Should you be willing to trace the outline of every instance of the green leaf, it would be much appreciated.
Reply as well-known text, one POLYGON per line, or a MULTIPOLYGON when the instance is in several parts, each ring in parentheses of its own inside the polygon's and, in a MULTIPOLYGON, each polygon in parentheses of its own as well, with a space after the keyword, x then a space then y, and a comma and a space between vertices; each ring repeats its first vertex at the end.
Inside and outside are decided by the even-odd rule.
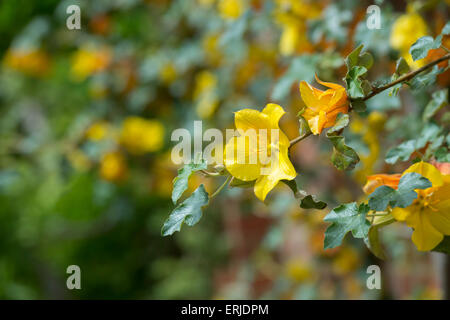
POLYGON ((379 238, 379 227, 375 226, 371 226, 369 230, 368 234, 364 239, 364 241, 368 249, 378 258, 382 260, 386 260, 386 255, 383 248, 379 238))
POLYGON ((431 251, 442 252, 440 253, 450 254, 450 236, 444 236, 444 239, 431 251))
POLYGON ((362 48, 363 50, 363 45, 360 45, 355 49, 345 58, 345 62, 347 67, 347 70, 351 70, 353 67, 358 66, 365 67, 367 70, 371 68, 373 64, 373 58, 371 54, 367 52, 365 52, 361 54, 362 48))
POLYGON ((367 110, 366 102, 361 99, 351 100, 351 105, 352 109, 359 113, 364 112, 367 110))
POLYGON ((327 136, 333 136, 338 135, 341 130, 348 126, 349 122, 349 115, 347 114, 339 113, 336 119, 335 125, 327 131, 327 136))
POLYGON ((435 83, 437 75, 438 75, 446 70, 445 68, 439 68, 436 64, 431 70, 430 72, 422 74, 420 74, 414 77, 409 84, 410 84, 412 90, 414 91, 418 91, 435 83))
POLYGON ((189 178, 194 172, 207 169, 207 164, 205 160, 201 159, 198 163, 194 162, 184 165, 184 167, 178 170, 178 175, 173 181, 172 200, 175 205, 179 199, 188 187, 188 182, 189 178))
POLYGON ((325 233, 324 248, 325 249, 333 248, 341 245, 343 239, 350 230, 355 238, 363 238, 367 237, 370 226, 370 222, 366 218, 366 216, 369 211, 369 207, 365 204, 358 205, 354 202, 352 203, 344 204, 332 210, 324 219, 324 221, 333 223, 327 228, 325 233))
POLYGON ((355 150, 345 144, 345 138, 342 136, 330 136, 329 139, 332 143, 334 147, 333 152, 331 159, 333 164, 337 169, 342 170, 352 170, 360 160, 358 155, 355 150))
POLYGON ((345 144, 345 137, 338 135, 349 123, 349 114, 339 114, 337 118, 334 126, 328 130, 327 135, 328 139, 330 140, 334 147, 333 152, 331 159, 335 167, 340 170, 349 170, 353 169, 360 159, 356 152, 350 147, 345 144))
POLYGON ((359 56, 362 49, 363 49, 363 45, 361 45, 356 48, 345 58, 345 62, 348 70, 352 69, 353 67, 358 65, 359 56))
POLYGON ((209 198, 208 194, 205 190, 202 183, 192 194, 192 195, 185 200, 174 209, 171 213, 169 217, 165 222, 162 228, 161 232, 162 236, 166 236, 171 235, 175 232, 180 230, 183 223, 185 223, 190 226, 192 226, 199 222, 202 216, 202 207, 206 206, 209 202, 209 198))
POLYGON ((448 89, 444 89, 434 92, 432 95, 432 99, 427 105, 425 108, 423 115, 423 120, 426 121, 430 120, 437 112, 447 104, 448 98, 448 89))
POLYGON ((427 55, 429 50, 434 49, 436 49, 440 47, 442 38, 442 35, 440 35, 434 39, 430 36, 425 36, 420 38, 412 45, 410 49, 410 53, 414 61, 425 58, 427 55))
POLYGON ((437 161, 440 162, 450 162, 450 153, 448 148, 446 147, 442 147, 438 149, 437 149, 434 155, 437 161))
POLYGON ((450 21, 448 21, 444 27, 441 32, 441 34, 446 35, 450 35, 450 21))
POLYGON ((385 158, 385 163, 394 164, 399 160, 404 161, 410 160, 409 159, 414 152, 423 148, 430 142, 433 143, 427 148, 434 152, 433 148, 436 149, 440 146, 438 136, 442 130, 435 124, 429 122, 423 129, 419 135, 418 134, 419 138, 406 141, 388 151, 385 158))
POLYGON ((433 186, 429 180, 417 173, 412 172, 404 175, 400 180, 397 190, 387 186, 379 186, 369 197, 369 205, 372 210, 378 211, 382 211, 386 210, 387 206, 404 208, 410 205, 417 197, 417 193, 413 190, 418 189, 425 189, 433 186))
POLYGON ((361 77, 367 73, 367 69, 365 67, 361 66, 354 66, 349 71, 345 79, 347 86, 347 92, 350 97, 354 99, 358 98, 362 98, 365 96, 367 89, 362 80, 361 77))
POLYGON ((302 136, 311 132, 309 125, 307 121, 303 116, 299 115, 299 135, 302 136))
POLYGON ((306 209, 317 209, 321 210, 327 207, 327 205, 325 202, 318 200, 317 201, 313 195, 308 195, 302 199, 300 203, 300 207, 306 209))
POLYGON ((300 203, 300 207, 306 209, 324 209, 327 205, 325 202, 317 200, 315 196, 311 195, 308 195, 306 191, 298 189, 297 184, 295 180, 282 180, 282 182, 286 184, 293 192, 295 197, 301 199, 300 203))
MULTIPOLYGON (((408 64, 405 59, 402 57, 397 60, 396 64, 396 68, 394 73, 391 78, 391 82, 392 82, 396 80, 401 76, 409 72, 410 68, 408 64)), ((390 89, 389 94, 390 96, 394 96, 398 94, 398 92, 402 86, 404 84, 400 83, 394 86, 390 89)))

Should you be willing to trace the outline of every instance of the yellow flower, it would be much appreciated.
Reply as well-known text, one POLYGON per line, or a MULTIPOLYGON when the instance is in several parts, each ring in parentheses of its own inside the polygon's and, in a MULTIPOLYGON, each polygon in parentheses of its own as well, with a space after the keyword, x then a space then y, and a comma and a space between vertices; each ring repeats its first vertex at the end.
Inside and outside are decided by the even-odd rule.
POLYGON ((175 81, 177 77, 177 71, 174 64, 169 62, 169 63, 164 64, 160 70, 159 71, 159 77, 164 84, 169 85, 175 81))
POLYGON ((121 143, 132 153, 137 154, 142 154, 148 152, 154 152, 159 150, 163 147, 164 133, 164 127, 158 120, 146 120, 146 119, 134 116, 130 116, 125 119, 123 123, 120 138, 121 143))
POLYGON ((205 119, 211 117, 217 108, 219 102, 216 91, 217 81, 217 77, 212 73, 208 71, 203 71, 196 76, 196 82, 193 97, 196 102, 196 112, 200 118, 205 119))
POLYGON ((407 62, 412 68, 416 68, 421 67, 424 63, 423 59, 414 62, 409 52, 410 46, 419 38, 427 35, 427 26, 425 22, 419 14, 412 12, 400 16, 394 23, 392 27, 390 38, 390 43, 393 48, 399 51, 401 55, 407 62))
POLYGON ((303 282, 303 281, 311 279, 313 275, 311 268, 306 262, 301 259, 297 258, 298 259, 293 259, 287 262, 285 266, 285 271, 287 276, 291 279, 297 282, 303 282))
POLYGON ((305 112, 301 115, 307 120, 312 133, 316 135, 321 133, 324 128, 329 128, 335 124, 336 118, 339 113, 348 113, 348 102, 346 92, 344 87, 340 85, 319 80, 316 75, 316 81, 324 86, 331 88, 324 91, 320 90, 313 87, 303 80, 300 84, 300 90, 301 96, 306 106, 305 112))
POLYGON ((283 28, 281 36, 279 45, 280 53, 287 56, 293 54, 299 48, 304 49, 311 45, 306 35, 306 25, 304 21, 292 16, 287 15, 283 15, 279 15, 279 21, 283 28))
POLYGON ((4 64, 11 68, 29 75, 37 76, 41 76, 45 74, 48 70, 49 66, 49 59, 48 55, 41 50, 37 49, 9 49, 6 54, 4 58, 4 64))
POLYGON ((86 138, 90 140, 97 141, 103 140, 107 135, 110 130, 110 125, 105 121, 100 121, 93 123, 87 130, 85 134, 86 138))
POLYGON ((278 21, 283 28, 279 45, 280 53, 283 55, 291 55, 298 49, 301 51, 312 49, 312 45, 309 41, 307 35, 307 20, 318 17, 321 13, 321 9, 320 5, 311 1, 299 0, 278 0, 276 2, 275 15, 278 21))
POLYGON ((220 0, 220 1, 218 5, 219 12, 222 17, 226 19, 234 19, 239 18, 242 13, 244 10, 244 5, 243 0, 220 0))
POLYGON ((73 77, 78 81, 82 81, 87 77, 91 75, 104 70, 109 64, 111 59, 111 55, 109 50, 105 48, 99 49, 89 48, 85 47, 78 50, 74 55, 72 60, 71 71, 73 77))
POLYGON ((106 154, 102 157, 100 165, 100 174, 103 179, 114 182, 117 182, 124 179, 126 175, 127 171, 126 161, 121 153, 115 151, 106 154))
POLYGON ((424 162, 420 162, 413 165, 403 172, 403 175, 407 173, 414 172, 418 173, 425 177, 432 183, 432 187, 422 190, 414 190, 418 193, 418 197, 408 208, 396 208, 391 212, 396 220, 405 222, 408 226, 413 228, 412 240, 419 251, 427 251, 431 250, 439 244, 443 239, 444 235, 450 235, 450 175, 443 175, 437 168, 430 164, 424 162))
POLYGON ((386 121, 386 116, 383 114, 375 111, 369 114, 366 121, 359 120, 358 118, 353 120, 350 127, 351 131, 362 135, 362 139, 367 146, 369 150, 368 154, 364 154, 360 155, 362 165, 361 168, 355 171, 355 178, 362 183, 366 178, 369 175, 373 174, 373 169, 377 161, 378 161, 380 152, 379 135, 386 121))
POLYGON ((274 104, 268 104, 262 112, 250 109, 244 109, 235 113, 235 126, 240 132, 240 137, 233 137, 226 145, 225 150, 224 163, 226 168, 232 176, 244 181, 255 181, 254 191, 256 196, 262 201, 264 201, 268 193, 277 185, 280 180, 293 180, 296 176, 296 172, 288 156, 289 138, 279 129, 279 120, 286 113, 281 106, 274 104), (278 133, 278 141, 273 135, 278 133), (237 157, 234 155, 237 151, 237 157), (245 142, 249 140, 248 144, 245 142))

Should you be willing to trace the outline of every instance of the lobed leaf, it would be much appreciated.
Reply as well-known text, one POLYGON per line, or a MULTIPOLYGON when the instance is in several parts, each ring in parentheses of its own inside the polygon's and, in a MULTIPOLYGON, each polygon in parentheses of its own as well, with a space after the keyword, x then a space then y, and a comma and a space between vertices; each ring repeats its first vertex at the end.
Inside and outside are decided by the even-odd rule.
POLYGON ((414 61, 425 58, 427 55, 429 50, 438 48, 441 46, 442 36, 443 35, 439 35, 436 39, 430 36, 425 36, 420 38, 412 45, 410 49, 410 53, 414 61))
POLYGON ((199 222, 202 216, 202 208, 208 204, 209 200, 209 196, 205 189, 202 183, 192 194, 191 196, 186 199, 174 209, 171 213, 169 217, 165 222, 162 228, 161 232, 162 236, 166 236, 171 235, 175 232, 180 230, 184 222, 189 226, 192 226, 199 222))
POLYGON ((431 182, 426 178, 415 172, 410 172, 401 177, 397 190, 387 186, 379 186, 369 197, 369 208, 375 211, 385 211, 389 205, 392 208, 397 207, 404 208, 409 206, 417 197, 417 193, 413 190, 418 189, 426 189, 432 186, 431 182))
POLYGON ((369 211, 369 206, 365 204, 358 205, 354 202, 350 203, 344 204, 332 210, 324 219, 324 221, 333 223, 327 228, 325 233, 324 248, 325 249, 333 248, 341 245, 343 239, 348 232, 352 232, 353 237, 358 238, 363 238, 367 237, 371 223, 366 218, 366 216, 369 211))
POLYGON ((207 169, 207 164, 205 160, 201 159, 198 163, 194 162, 184 165, 184 167, 178 170, 178 175, 174 178, 173 183, 172 200, 175 205, 179 199, 188 187, 188 182, 189 178, 194 172, 207 169))

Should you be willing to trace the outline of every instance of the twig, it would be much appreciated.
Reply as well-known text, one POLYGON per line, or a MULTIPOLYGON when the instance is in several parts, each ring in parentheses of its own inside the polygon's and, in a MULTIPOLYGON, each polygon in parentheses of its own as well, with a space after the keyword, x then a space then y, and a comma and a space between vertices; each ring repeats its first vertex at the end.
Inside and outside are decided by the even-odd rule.
POLYGON ((232 176, 228 176, 224 183, 210 196, 210 199, 214 198, 217 194, 219 194, 224 187, 230 183, 233 178, 232 176))
POLYGON ((371 93, 363 98, 361 100, 365 101, 385 90, 398 84, 407 81, 411 79, 420 73, 430 68, 439 63, 444 61, 450 59, 450 53, 445 55, 440 58, 429 63, 418 69, 408 73, 400 77, 396 80, 386 85, 379 87, 374 88, 371 93))
POLYGON ((299 136, 290 141, 289 149, 294 145, 299 142, 306 138, 312 134, 312 132, 309 132, 301 136, 299 136))

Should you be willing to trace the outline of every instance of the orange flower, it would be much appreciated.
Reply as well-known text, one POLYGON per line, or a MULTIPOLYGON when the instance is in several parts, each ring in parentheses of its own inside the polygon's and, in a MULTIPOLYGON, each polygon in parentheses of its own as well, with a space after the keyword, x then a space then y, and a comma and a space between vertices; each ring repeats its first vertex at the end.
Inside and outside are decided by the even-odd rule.
POLYGON ((307 120, 312 133, 316 135, 321 133, 324 128, 329 128, 335 124, 336 118, 339 113, 348 113, 348 104, 347 95, 344 87, 337 84, 327 82, 323 82, 316 77, 316 81, 324 86, 331 88, 323 91, 313 87, 303 80, 300 84, 300 92, 303 100, 306 106, 305 112, 301 115, 307 120))
POLYGON ((363 190, 366 194, 370 194, 377 188, 383 185, 384 185, 388 186, 394 189, 397 189, 401 176, 401 174, 375 174, 377 175, 372 175, 367 177, 367 182, 363 188, 363 190))

